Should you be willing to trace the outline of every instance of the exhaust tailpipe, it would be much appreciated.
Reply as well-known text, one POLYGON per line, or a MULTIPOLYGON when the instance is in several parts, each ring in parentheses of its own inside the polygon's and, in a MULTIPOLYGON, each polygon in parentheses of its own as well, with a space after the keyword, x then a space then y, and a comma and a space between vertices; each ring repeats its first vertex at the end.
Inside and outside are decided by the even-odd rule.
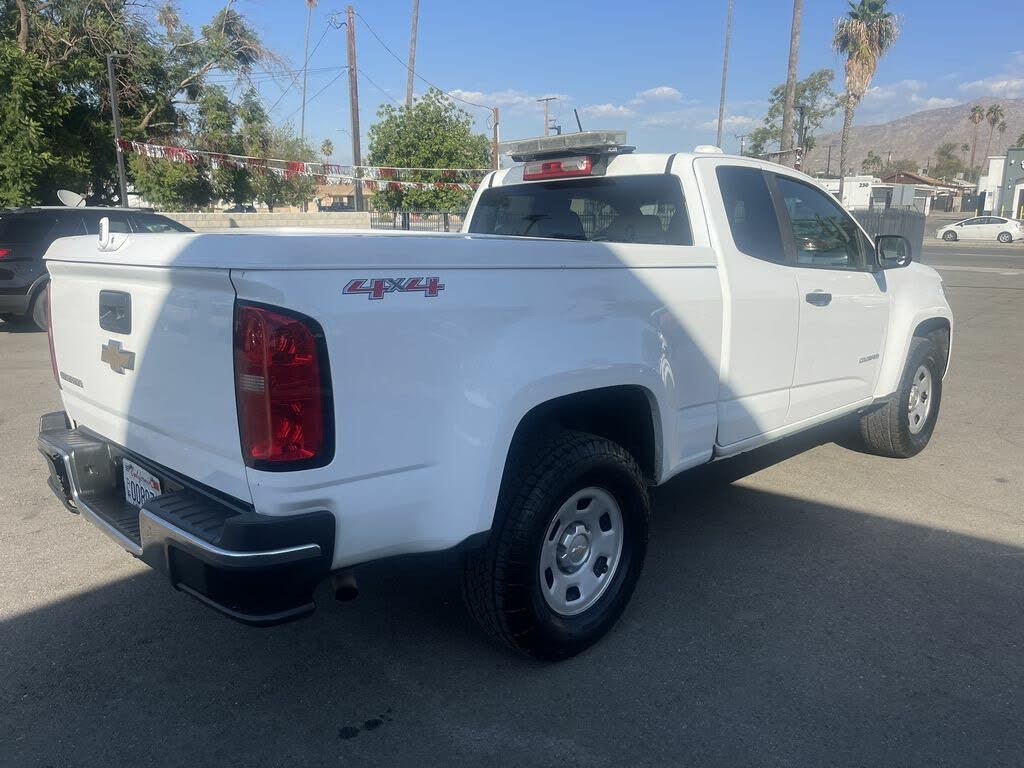
POLYGON ((340 602, 346 602, 354 600, 359 595, 359 589, 354 570, 350 568, 334 572, 331 576, 331 583, 334 591, 335 599, 340 602))

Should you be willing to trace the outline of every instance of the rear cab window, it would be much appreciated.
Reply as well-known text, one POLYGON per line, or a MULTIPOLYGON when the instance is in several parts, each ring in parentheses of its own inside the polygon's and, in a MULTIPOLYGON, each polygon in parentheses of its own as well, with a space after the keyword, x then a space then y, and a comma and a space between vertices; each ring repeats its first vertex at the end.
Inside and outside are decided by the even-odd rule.
POLYGON ((133 218, 133 223, 136 231, 140 233, 164 233, 187 232, 193 231, 186 226, 166 217, 158 215, 142 215, 136 214, 133 218))
POLYGON ((56 221, 54 217, 43 215, 11 215, 0 215, 0 243, 12 245, 17 244, 33 244, 45 241, 54 227, 56 221))
POLYGON ((576 179, 533 182, 490 188, 481 193, 468 229, 469 233, 583 241, 646 244, 692 245, 693 241, 680 181, 675 176, 666 174, 620 176, 596 176, 576 179))

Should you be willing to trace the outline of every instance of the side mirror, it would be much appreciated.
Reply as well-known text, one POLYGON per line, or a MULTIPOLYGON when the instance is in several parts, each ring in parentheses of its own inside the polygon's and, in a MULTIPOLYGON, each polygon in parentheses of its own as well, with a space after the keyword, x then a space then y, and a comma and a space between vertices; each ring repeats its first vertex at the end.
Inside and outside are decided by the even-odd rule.
POLYGON ((882 269, 888 269, 906 267, 912 262, 912 256, 910 243, 905 237, 898 235, 880 235, 875 238, 876 251, 879 264, 882 269))

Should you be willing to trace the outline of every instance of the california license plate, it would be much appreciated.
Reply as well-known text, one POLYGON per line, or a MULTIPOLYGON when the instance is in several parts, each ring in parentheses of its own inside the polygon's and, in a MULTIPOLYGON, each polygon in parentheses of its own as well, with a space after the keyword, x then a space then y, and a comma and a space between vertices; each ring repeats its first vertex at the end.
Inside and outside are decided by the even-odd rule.
POLYGON ((123 459, 124 488, 126 501, 137 507, 141 507, 151 499, 161 495, 162 489, 159 479, 129 460, 123 459))

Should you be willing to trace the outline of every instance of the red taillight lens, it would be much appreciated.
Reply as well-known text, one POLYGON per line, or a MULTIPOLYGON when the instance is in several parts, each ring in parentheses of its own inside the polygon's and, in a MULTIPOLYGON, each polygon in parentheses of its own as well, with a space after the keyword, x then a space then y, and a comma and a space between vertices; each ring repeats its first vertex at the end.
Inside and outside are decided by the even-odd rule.
POLYGON ((6 258, 8 256, 12 253, 12 249, 0 247, 0 259, 6 258))
POLYGON ((46 303, 47 332, 52 372, 59 389, 61 388, 58 368, 56 362, 53 332, 51 298, 51 287, 48 283, 44 291, 43 299, 46 303))
POLYGON ((333 413, 326 383, 328 370, 322 331, 312 319, 280 309, 237 303, 235 314, 235 365, 236 393, 242 449, 246 464, 259 469, 294 469, 325 465, 331 458, 333 413))
POLYGON ((523 177, 525 181, 590 175, 592 171, 592 158, 588 156, 581 156, 560 159, 546 160, 541 160, 525 163, 523 177))

